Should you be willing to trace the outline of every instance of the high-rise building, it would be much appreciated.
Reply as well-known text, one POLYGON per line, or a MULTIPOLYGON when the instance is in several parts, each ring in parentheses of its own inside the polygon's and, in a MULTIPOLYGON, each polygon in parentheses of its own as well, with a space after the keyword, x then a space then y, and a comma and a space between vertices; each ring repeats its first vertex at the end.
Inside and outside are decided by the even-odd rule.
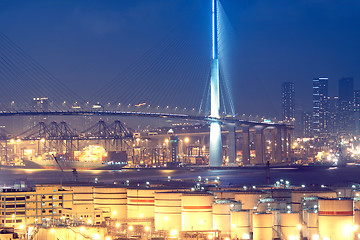
POLYGON ((335 136, 338 134, 339 128, 339 118, 338 120, 339 114, 339 99, 336 95, 335 97, 329 97, 329 115, 328 132, 331 134, 335 136))
POLYGON ((353 102, 354 110, 354 114, 355 130, 356 134, 360 134, 360 90, 355 90, 354 93, 354 98, 353 102))
POLYGON ((310 112, 303 112, 301 121, 302 135, 300 136, 307 138, 312 137, 313 135, 312 126, 313 128, 312 113, 310 112))
POLYGON ((293 82, 284 82, 282 85, 281 91, 282 93, 282 119, 285 121, 290 122, 294 122, 295 118, 295 86, 293 82))
POLYGON ((304 119, 303 120, 304 111, 303 107, 300 105, 301 106, 297 106, 295 112, 295 118, 296 120, 293 125, 294 125, 293 137, 296 138, 300 138, 304 137, 304 129, 303 125, 304 119))
POLYGON ((349 134, 353 133, 355 127, 353 103, 354 99, 354 82, 353 78, 347 77, 349 78, 343 78, 339 80, 339 130, 340 134, 349 134))
POLYGON ((314 78, 313 81, 313 119, 312 117, 313 123, 313 135, 317 138, 326 137, 328 130, 329 105, 328 102, 328 78, 314 78))

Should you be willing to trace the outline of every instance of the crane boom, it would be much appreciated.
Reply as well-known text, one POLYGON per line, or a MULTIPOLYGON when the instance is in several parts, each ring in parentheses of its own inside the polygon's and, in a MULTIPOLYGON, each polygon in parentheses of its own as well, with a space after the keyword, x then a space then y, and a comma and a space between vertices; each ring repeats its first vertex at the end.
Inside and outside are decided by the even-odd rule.
POLYGON ((62 186, 63 176, 64 178, 64 173, 63 169, 60 164, 58 160, 55 156, 56 155, 52 154, 53 157, 59 167, 61 171, 61 184, 62 186))

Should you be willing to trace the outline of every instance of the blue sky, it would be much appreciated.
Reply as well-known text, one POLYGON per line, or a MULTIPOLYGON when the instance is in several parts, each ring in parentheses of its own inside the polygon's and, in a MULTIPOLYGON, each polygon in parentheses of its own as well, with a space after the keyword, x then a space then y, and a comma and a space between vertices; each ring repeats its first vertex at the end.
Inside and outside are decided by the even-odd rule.
MULTIPOLYGON (((177 75, 186 76, 179 71, 189 72, 191 81, 182 85, 167 84, 162 95, 171 97, 173 91, 189 89, 178 94, 194 101, 194 107, 199 105, 199 100, 194 95, 202 96, 201 88, 205 80, 210 52, 210 0, 130 0, 108 1, 18 1, 2 0, 0 4, 0 30, 59 79, 87 98, 107 83, 126 70, 131 64, 136 65, 135 71, 141 71, 141 57, 149 51, 159 53, 159 58, 149 58, 147 64, 153 65, 172 64, 179 67, 158 68, 157 72, 152 72, 142 79, 136 78, 129 91, 149 82, 163 87, 177 75), (199 76, 194 76, 192 68, 201 69, 199 76), (167 43, 175 49, 165 50, 167 43)), ((301 1, 283 0, 221 0, 222 4, 233 28, 228 27, 224 36, 228 36, 231 53, 229 60, 234 69, 231 75, 237 112, 250 114, 271 115, 280 113, 280 94, 281 82, 292 81, 296 84, 297 105, 309 111, 311 106, 311 81, 313 77, 326 76, 330 78, 330 95, 337 95, 337 82, 339 78, 350 76, 355 78, 355 86, 359 88, 360 71, 359 67, 360 59, 360 1, 352 0, 305 0, 301 1)), ((140 101, 153 101, 145 95, 140 101)), ((169 105, 178 104, 169 99, 169 105)))

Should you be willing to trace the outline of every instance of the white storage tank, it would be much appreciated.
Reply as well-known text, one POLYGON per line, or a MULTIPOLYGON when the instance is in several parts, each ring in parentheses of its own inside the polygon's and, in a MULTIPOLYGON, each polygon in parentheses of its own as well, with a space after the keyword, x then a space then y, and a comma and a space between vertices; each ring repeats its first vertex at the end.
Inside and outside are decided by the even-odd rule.
POLYGON ((215 198, 219 200, 226 199, 235 200, 235 194, 243 192, 243 190, 216 190, 218 191, 213 191, 215 198))
POLYGON ((273 219, 273 215, 270 213, 254 213, 253 216, 253 240, 269 240, 273 239, 273 224, 274 226, 273 219))
POLYGON ((280 230, 283 238, 286 239, 300 239, 300 232, 301 228, 300 221, 300 216, 298 212, 292 212, 290 213, 281 213, 279 214, 280 220, 280 230))
POLYGON ((319 217, 319 230, 320 236, 330 238, 328 239, 354 240, 354 230, 355 226, 354 221, 353 200, 348 198, 333 198, 331 199, 319 199, 319 209, 318 213, 319 217))
POLYGON ((287 208, 290 206, 286 201, 277 199, 269 198, 262 198, 264 199, 260 199, 258 204, 257 207, 256 211, 260 212, 277 211, 288 211, 292 209, 287 208))
POLYGON ((360 211, 360 199, 358 191, 357 193, 355 194, 359 196, 354 197, 354 207, 355 209, 359 209, 360 211))
POLYGON ((355 236, 359 236, 360 232, 360 210, 358 209, 357 208, 354 212, 354 216, 355 226, 354 228, 355 232, 354 231, 355 236))
POLYGON ((312 239, 313 236, 317 236, 319 235, 318 220, 318 214, 317 212, 304 210, 302 213, 302 218, 304 225, 302 230, 303 236, 309 238, 307 239, 312 239))
POLYGON ((239 191, 239 192, 235 194, 235 201, 241 202, 242 208, 244 210, 250 210, 250 228, 252 231, 253 225, 253 219, 252 214, 257 207, 260 199, 265 198, 268 196, 267 193, 261 191, 253 190, 248 190, 246 191, 239 191))
POLYGON ((292 189, 277 188, 275 189, 270 190, 270 197, 275 199, 278 200, 284 201, 285 200, 287 202, 291 202, 291 195, 292 189))
POLYGON ((213 229, 216 230, 220 230, 223 237, 224 236, 230 237, 231 235, 231 218, 230 211, 235 210, 240 210, 242 205, 238 202, 224 199, 225 200, 217 200, 214 202, 213 209, 213 229))
POLYGON ((150 219, 154 218, 154 211, 155 195, 154 197, 155 190, 153 189, 134 189, 128 188, 127 191, 127 215, 128 219, 139 219, 137 220, 146 219, 150 219))
POLYGON ((231 211, 231 239, 250 239, 250 210, 233 210, 235 211, 231 211))
POLYGON ((220 200, 225 199, 229 199, 234 200, 236 191, 215 191, 213 192, 216 199, 220 200))
POLYGON ((208 230, 212 230, 213 226, 213 222, 212 209, 214 197, 210 194, 204 193, 185 193, 181 196, 182 214, 182 231, 208 230))
POLYGON ((312 197, 331 198, 335 198, 337 195, 336 191, 333 191, 329 189, 323 188, 317 189, 319 188, 303 188, 301 189, 292 191, 291 193, 292 211, 297 212, 301 210, 301 202, 303 198, 308 197, 312 197))
POLYGON ((181 231, 181 200, 182 192, 156 192, 155 195, 155 228, 159 230, 174 230, 181 231))
POLYGON ((235 195, 235 201, 241 202, 243 211, 244 210, 251 210, 255 209, 257 205, 259 200, 263 198, 267 197, 267 194, 261 191, 243 191, 241 192, 237 192, 235 195))
POLYGON ((98 209, 102 209, 104 212, 108 212, 108 214, 111 218, 120 219, 126 219, 127 217, 127 190, 126 188, 114 187, 94 187, 94 207, 98 209))

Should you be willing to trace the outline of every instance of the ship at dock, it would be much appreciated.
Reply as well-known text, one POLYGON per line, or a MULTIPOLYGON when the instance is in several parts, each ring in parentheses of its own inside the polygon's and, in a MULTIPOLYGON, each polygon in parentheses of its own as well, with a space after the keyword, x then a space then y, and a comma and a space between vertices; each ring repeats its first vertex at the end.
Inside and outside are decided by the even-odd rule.
POLYGON ((91 145, 86 147, 81 151, 75 151, 70 154, 53 153, 51 152, 28 159, 22 159, 22 164, 17 166, 12 167, 17 167, 29 169, 59 169, 59 167, 65 170, 69 170, 73 169, 80 170, 119 170, 128 164, 128 157, 126 151, 112 151, 106 152, 102 147, 98 146, 91 145))

